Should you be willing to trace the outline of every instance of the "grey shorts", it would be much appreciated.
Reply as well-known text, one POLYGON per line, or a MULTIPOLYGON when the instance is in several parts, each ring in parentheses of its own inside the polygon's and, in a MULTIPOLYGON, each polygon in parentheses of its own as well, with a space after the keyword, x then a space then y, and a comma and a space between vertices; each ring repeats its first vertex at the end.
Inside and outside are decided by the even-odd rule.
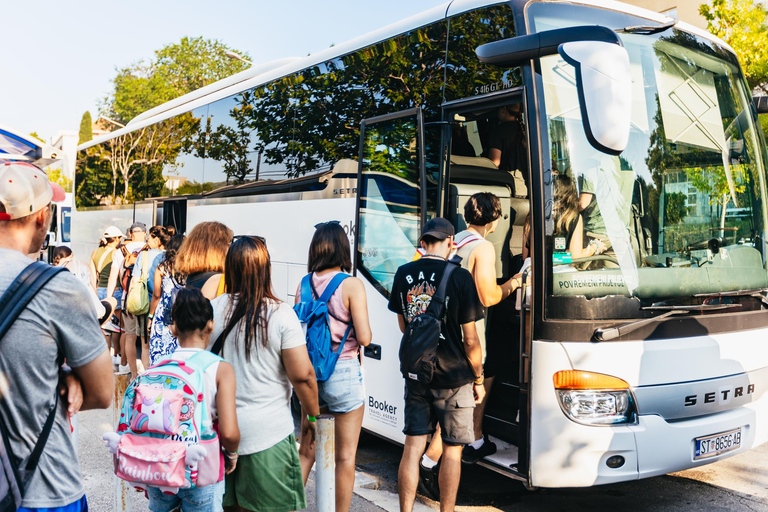
POLYGON ((455 445, 465 445, 474 441, 473 423, 474 397, 472 382, 458 388, 446 389, 432 389, 428 385, 410 380, 406 380, 405 387, 405 426, 403 433, 409 436, 429 435, 436 431, 435 425, 439 422, 441 429, 441 437, 446 444, 455 445))

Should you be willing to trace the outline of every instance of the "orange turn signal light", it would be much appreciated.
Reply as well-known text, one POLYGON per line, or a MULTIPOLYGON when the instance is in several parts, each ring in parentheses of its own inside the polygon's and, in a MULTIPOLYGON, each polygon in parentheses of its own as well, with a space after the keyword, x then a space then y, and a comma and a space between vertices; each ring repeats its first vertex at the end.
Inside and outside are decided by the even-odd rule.
POLYGON ((629 384, 625 381, 619 378, 613 376, 592 372, 576 370, 564 370, 556 373, 553 377, 554 387, 558 389, 584 390, 588 389, 593 390, 597 389, 606 390, 620 390, 629 389, 629 384))

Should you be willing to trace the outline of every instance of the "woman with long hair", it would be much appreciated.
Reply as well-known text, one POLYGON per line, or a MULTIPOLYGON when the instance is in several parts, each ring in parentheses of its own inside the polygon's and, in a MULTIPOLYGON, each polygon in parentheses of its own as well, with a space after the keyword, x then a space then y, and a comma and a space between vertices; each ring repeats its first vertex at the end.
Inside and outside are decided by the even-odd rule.
MULTIPOLYGON (((564 174, 554 175, 554 201, 552 210, 555 224, 554 237, 563 239, 561 247, 565 247, 570 252, 573 259, 593 256, 599 254, 605 250, 605 245, 597 240, 592 240, 585 248, 583 220, 578 208, 578 193, 575 185, 570 177, 564 174)), ((555 239, 555 247, 560 246, 555 239)))
MULTIPOLYGON (((215 322, 211 349, 233 365, 235 371, 237 412, 241 435, 237 468, 226 477, 225 511, 249 510, 290 511, 306 508, 306 503, 300 463, 294 435, 290 401, 292 387, 305 409, 314 417, 319 414, 315 374, 307 352, 304 333, 298 319, 291 306, 278 300, 272 291, 270 258, 264 242, 256 237, 242 237, 233 242, 227 254, 224 275, 228 292, 213 300, 215 322)), ((314 422, 303 427, 314 440, 314 422)))
POLYGON ((174 269, 177 254, 185 238, 183 235, 176 235, 169 240, 165 247, 165 254, 164 259, 158 266, 153 277, 154 285, 152 299, 150 306, 149 325, 149 364, 154 365, 164 357, 173 353, 177 347, 177 341, 170 329, 172 322, 170 314, 173 305, 174 291, 180 287, 184 277, 178 275, 174 269))
MULTIPOLYGON (((319 403, 322 413, 331 413, 335 419, 335 473, 336 511, 346 511, 350 509, 355 477, 355 457, 364 414, 365 394, 359 349, 370 344, 372 336, 368 315, 366 294, 363 283, 358 278, 350 276, 344 279, 328 300, 329 320, 333 351, 341 350, 335 369, 326 381, 318 383, 319 403)), ((309 248, 308 267, 314 299, 320 297, 334 277, 341 273, 349 273, 351 269, 351 254, 349 240, 342 227, 336 222, 327 222, 317 226, 309 248)), ((309 435, 302 435, 300 451, 303 476, 305 484, 315 460, 315 447, 309 435)), ((296 303, 302 300, 300 286, 296 294, 296 303)), ((302 416, 302 422, 307 423, 306 417, 302 416)))
POLYGON ((185 287, 200 289, 204 296, 210 300, 214 298, 219 294, 222 274, 226 255, 233 238, 233 231, 220 222, 213 221, 198 223, 191 231, 180 248, 176 257, 175 268, 177 273, 186 275, 185 287))

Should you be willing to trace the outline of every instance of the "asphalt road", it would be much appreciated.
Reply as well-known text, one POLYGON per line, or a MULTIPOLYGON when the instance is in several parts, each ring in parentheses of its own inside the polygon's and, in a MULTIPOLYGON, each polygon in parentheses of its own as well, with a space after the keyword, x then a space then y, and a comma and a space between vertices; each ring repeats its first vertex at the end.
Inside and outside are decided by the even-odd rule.
MULTIPOLYGON (((464 466, 457 504, 460 511, 567 511, 590 510, 653 511, 704 510, 711 511, 768 511, 768 445, 701 468, 644 480, 582 489, 543 489, 528 491, 519 483, 479 466, 464 466)), ((382 491, 396 493, 396 481, 397 467, 402 450, 396 446, 370 435, 364 435, 359 446, 357 462, 358 469, 376 478, 382 491)), ((420 501, 432 509, 440 509, 436 502, 420 497, 420 501)))
MULTIPOLYGON (((568 511, 591 510, 654 511, 706 510, 711 511, 768 511, 768 445, 698 469, 650 479, 585 489, 543 489, 528 491, 519 483, 478 466, 465 467, 458 497, 458 510, 463 512, 510 511, 568 511)), ((120 510, 145 511, 148 503, 142 494, 129 490, 122 496, 116 492, 111 458, 99 439, 103 433, 111 428, 112 412, 108 410, 79 413, 80 462, 91 511, 97 512, 120 510), (115 509, 115 502, 127 504, 124 509, 115 509)), ((367 475, 374 481, 362 485, 379 489, 360 488, 353 499, 352 510, 362 512, 377 512, 383 510, 397 510, 397 468, 402 451, 400 447, 365 433, 359 445, 357 465, 363 481, 367 475)), ((439 504, 419 496, 420 505, 417 510, 439 509, 439 504)), ((311 479, 307 488, 309 510, 314 510, 314 484, 311 479)))

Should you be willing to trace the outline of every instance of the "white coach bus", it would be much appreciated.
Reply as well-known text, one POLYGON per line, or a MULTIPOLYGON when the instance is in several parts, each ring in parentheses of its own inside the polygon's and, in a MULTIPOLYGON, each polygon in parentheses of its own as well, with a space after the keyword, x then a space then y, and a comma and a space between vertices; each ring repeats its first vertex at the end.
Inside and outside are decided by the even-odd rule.
POLYGON ((182 233, 200 221, 219 220, 238 233, 265 236, 272 258, 275 291, 289 302, 305 269, 308 246, 317 222, 340 220, 354 246, 354 272, 366 283, 374 338, 364 355, 367 394, 364 429, 399 443, 403 440, 403 382, 398 369, 399 328, 386 306, 395 269, 413 258, 422 222, 442 214, 463 229, 463 203, 474 192, 491 191, 501 198, 505 214, 492 240, 498 249, 497 276, 505 280, 521 269, 523 246, 530 246, 531 271, 521 314, 512 300, 490 309, 487 329, 504 338, 493 359, 499 368, 484 420, 485 430, 501 448, 480 464, 536 487, 578 487, 637 479, 703 465, 753 448, 768 439, 768 312, 766 146, 754 102, 732 49, 712 35, 657 13, 609 1, 523 1, 458 0, 315 55, 259 66, 144 113, 123 128, 79 147, 71 228, 73 249, 86 259, 106 225, 128 226, 132 221, 175 226, 182 233), (601 254, 579 258, 568 240, 579 202, 586 236, 602 240, 601 254), (530 241, 522 240, 527 215, 532 225, 530 241), (565 195, 554 186, 568 181, 565 195))

